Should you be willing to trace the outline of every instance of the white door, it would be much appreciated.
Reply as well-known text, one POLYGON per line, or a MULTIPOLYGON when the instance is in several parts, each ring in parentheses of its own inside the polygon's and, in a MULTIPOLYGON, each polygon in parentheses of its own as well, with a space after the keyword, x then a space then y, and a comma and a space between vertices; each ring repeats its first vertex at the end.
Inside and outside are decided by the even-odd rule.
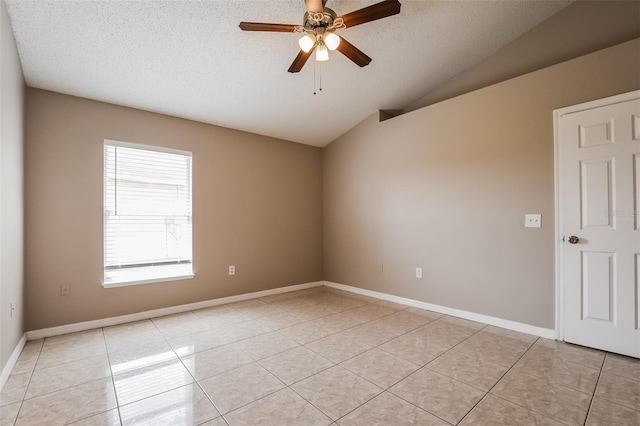
POLYGON ((563 239, 560 252, 560 275, 562 290, 562 306, 565 341, 640 358, 640 219, 638 212, 640 197, 640 91, 556 111, 558 150, 560 232, 563 239))

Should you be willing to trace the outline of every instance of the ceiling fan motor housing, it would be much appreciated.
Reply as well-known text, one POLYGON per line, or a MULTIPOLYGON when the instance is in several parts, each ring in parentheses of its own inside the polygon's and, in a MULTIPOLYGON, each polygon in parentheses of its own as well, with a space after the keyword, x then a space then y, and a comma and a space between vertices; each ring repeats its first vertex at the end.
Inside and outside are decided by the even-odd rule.
POLYGON ((316 31, 320 28, 326 29, 330 28, 334 26, 334 22, 337 18, 337 14, 333 10, 329 8, 324 8, 324 12, 305 12, 303 20, 303 27, 306 32, 317 33, 321 33, 325 31, 316 31))

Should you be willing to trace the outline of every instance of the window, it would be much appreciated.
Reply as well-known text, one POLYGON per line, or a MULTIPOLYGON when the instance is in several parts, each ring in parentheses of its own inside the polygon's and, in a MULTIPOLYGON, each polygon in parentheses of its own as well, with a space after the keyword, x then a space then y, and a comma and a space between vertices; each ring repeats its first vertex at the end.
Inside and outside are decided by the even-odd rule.
POLYGON ((104 146, 104 279, 103 286, 108 287, 179 279, 192 278, 192 189, 191 185, 192 157, 190 152, 180 151, 123 142, 105 141, 104 146))

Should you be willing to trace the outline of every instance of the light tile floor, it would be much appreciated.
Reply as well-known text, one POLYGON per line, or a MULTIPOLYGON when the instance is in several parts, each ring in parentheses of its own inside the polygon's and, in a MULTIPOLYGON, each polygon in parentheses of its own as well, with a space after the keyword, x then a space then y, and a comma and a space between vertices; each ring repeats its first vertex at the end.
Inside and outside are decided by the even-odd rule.
POLYGON ((136 322, 28 342, 0 396, 0 424, 5 425, 243 425, 457 425, 497 424, 576 425, 640 425, 640 360, 575 346, 327 288, 321 287, 136 322))

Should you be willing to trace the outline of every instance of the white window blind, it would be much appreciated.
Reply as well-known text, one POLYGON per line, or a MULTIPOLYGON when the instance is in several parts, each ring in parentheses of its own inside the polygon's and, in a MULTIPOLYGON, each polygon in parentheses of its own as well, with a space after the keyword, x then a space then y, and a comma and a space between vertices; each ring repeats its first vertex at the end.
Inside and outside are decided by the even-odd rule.
POLYGON ((155 281, 192 276, 192 188, 191 183, 192 161, 191 153, 123 142, 105 141, 104 148, 104 284, 143 282, 155 281))

